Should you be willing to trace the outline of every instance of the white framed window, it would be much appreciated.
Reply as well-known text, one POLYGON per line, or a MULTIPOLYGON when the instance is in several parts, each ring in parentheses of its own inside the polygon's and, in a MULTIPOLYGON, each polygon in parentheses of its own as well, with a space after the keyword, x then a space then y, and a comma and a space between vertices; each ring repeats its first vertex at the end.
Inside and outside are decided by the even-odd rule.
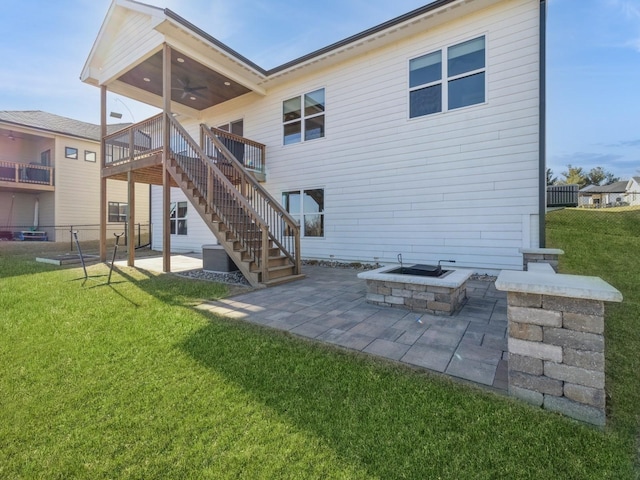
POLYGON ((283 102, 283 144, 286 145, 308 141, 324 137, 325 135, 325 89, 323 88, 298 96, 288 99, 283 102))
POLYGON ((486 37, 482 36, 409 60, 409 106, 410 118, 414 118, 486 102, 486 37))
POLYGON ((187 206, 188 202, 184 201, 180 202, 172 202, 170 205, 170 234, 175 235, 187 235, 187 206))
POLYGON ((291 216, 299 222, 301 226, 301 237, 324 237, 324 189, 305 189, 283 192, 282 197, 284 207, 291 216))

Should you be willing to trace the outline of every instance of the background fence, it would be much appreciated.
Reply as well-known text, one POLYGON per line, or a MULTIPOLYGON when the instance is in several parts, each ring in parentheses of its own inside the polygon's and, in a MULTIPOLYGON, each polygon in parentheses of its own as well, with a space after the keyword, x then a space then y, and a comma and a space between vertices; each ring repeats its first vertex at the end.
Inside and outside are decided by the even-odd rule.
POLYGON ((636 205, 617 206, 594 208, 584 208, 586 207, 549 209, 546 215, 546 224, 547 230, 560 227, 566 230, 574 231, 578 234, 587 235, 592 234, 640 237, 640 206, 636 205))
MULTIPOLYGON (((76 250, 73 232, 77 232, 78 240, 81 244, 92 242, 96 244, 99 240, 100 232, 100 224, 77 224, 75 225, 43 225, 38 227, 37 232, 44 232, 47 241, 54 241, 57 243, 67 243, 71 251, 76 250)), ((0 239, 5 240, 18 240, 22 238, 28 238, 29 233, 24 234, 21 232, 29 232, 33 233, 33 226, 25 225, 1 226, 0 239)), ((142 247, 151 244, 151 224, 147 223, 135 223, 135 237, 133 240, 135 247, 142 247)), ((127 237, 127 223, 107 223, 107 243, 110 245, 115 242, 114 234, 124 234, 120 241, 119 245, 129 245, 129 240, 127 237)), ((41 238, 34 237, 29 240, 41 240, 45 238, 41 238)))

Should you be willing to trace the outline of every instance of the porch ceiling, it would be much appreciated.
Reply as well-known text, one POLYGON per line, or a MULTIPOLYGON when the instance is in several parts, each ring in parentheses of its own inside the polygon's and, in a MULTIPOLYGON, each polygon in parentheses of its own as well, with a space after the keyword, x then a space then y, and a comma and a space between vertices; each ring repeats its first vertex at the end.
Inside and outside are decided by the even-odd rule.
MULTIPOLYGON (((251 90, 242 85, 183 54, 174 50, 171 55, 171 100, 190 108, 200 111, 222 103, 250 92, 251 90)), ((118 80, 124 83, 157 96, 161 99, 163 94, 163 81, 162 50, 120 76, 118 80)), ((158 104, 163 103, 159 99, 158 104)))

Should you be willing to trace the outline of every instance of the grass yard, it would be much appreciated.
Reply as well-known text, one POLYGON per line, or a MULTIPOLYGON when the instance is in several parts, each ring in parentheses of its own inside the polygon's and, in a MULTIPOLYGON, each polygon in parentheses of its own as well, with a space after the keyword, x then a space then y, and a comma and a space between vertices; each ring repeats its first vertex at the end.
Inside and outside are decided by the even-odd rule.
MULTIPOLYGON (((634 479, 635 438, 638 430, 638 294, 633 301, 632 279, 606 278, 624 293, 626 302, 612 310, 608 330, 608 387, 612 394, 610 427, 601 431, 494 394, 422 372, 299 339, 290 335, 206 314, 191 308, 200 300, 225 296, 224 286, 130 269, 114 271, 111 286, 106 285, 107 266, 89 266, 89 280, 84 282, 81 268, 62 269, 34 262, 32 253, 12 254, 9 242, 0 245, 0 479, 138 478, 214 479, 358 479, 431 478, 634 479)), ((561 232, 554 232, 551 241, 566 250, 563 269, 586 268, 575 260, 561 232)), ((624 264, 616 260, 615 268, 640 267, 627 258, 624 264)), ((585 250, 595 259, 598 242, 585 250)), ((638 248, 625 240, 614 248, 638 248)), ((572 245, 580 259, 580 245, 572 245)))
MULTIPOLYGON (((607 304, 605 329, 606 347, 606 382, 608 413, 608 420, 612 429, 632 438, 640 433, 640 209, 611 209, 596 210, 566 209, 547 214, 547 246, 561 248, 566 252, 560 259, 560 272, 565 273, 576 273, 601 277, 622 292, 624 299, 622 303, 607 304)), ((640 437, 636 443, 636 463, 640 457, 640 437)))

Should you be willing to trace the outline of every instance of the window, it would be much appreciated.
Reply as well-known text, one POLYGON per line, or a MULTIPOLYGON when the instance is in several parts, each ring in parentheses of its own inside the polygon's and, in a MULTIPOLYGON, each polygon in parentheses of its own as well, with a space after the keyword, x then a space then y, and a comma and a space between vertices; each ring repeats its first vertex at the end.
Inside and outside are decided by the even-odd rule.
POLYGON ((84 157, 85 161, 90 162, 96 162, 96 152, 89 151, 85 150, 84 153, 84 157))
POLYGON ((485 37, 483 36, 410 60, 409 71, 409 77, 410 117, 412 118, 455 109, 485 102, 485 37), (442 60, 446 55, 446 61, 442 60))
POLYGON ((325 89, 319 89, 312 92, 283 101, 283 137, 284 145, 306 141, 324 137, 325 129, 325 89))
POLYGON ((65 147, 65 157, 71 159, 78 159, 78 149, 76 148, 69 147, 65 147))
POLYGON ((172 202, 170 206, 170 233, 174 235, 187 235, 187 202, 185 201, 183 202, 172 202))
POLYGON ((306 190, 283 192, 283 204, 286 210, 291 214, 293 218, 299 221, 301 225, 301 235, 304 237, 324 237, 324 189, 309 189, 306 190))
POLYGON ((219 126, 218 129, 234 134, 239 136, 243 136, 243 120, 242 119, 234 121, 219 126))
POLYGON ((108 222, 123 223, 127 222, 128 212, 128 204, 119 202, 108 202, 108 222))

